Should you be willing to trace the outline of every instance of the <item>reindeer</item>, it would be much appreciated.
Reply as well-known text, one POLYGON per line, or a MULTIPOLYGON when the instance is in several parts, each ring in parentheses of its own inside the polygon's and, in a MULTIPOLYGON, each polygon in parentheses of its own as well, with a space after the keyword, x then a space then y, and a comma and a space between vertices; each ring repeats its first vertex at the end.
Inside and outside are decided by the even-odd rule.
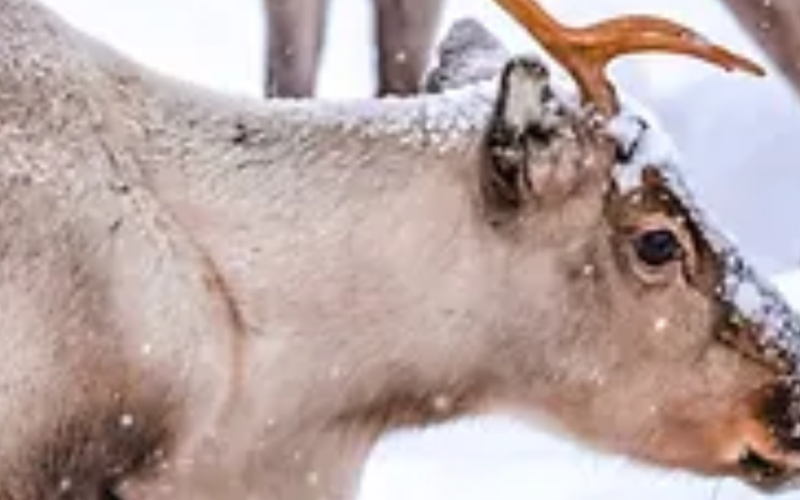
MULTIPOLYGON (((325 35, 327 0, 263 0, 268 28, 265 95, 281 97, 309 97, 313 95, 323 42, 325 35)), ((408 95, 419 91, 424 72, 428 64, 432 44, 439 22, 444 0, 375 0, 370 3, 374 7, 377 69, 377 95, 382 96, 389 94, 408 95)))
POLYGON ((618 97, 600 71, 612 56, 646 49, 688 53, 735 69, 749 64, 664 20, 630 16, 583 29, 565 28, 526 0, 502 1, 563 62, 583 90, 580 102, 534 57, 511 57, 473 22, 458 24, 442 46, 435 94, 347 103, 232 99, 157 75, 75 30, 33 0, 0 0, 0 346, 6 355, 0 367, 0 499, 352 499, 368 450, 385 431, 496 411, 545 422, 590 446, 661 466, 736 477, 764 490, 788 484, 798 473, 800 322, 786 304, 715 232, 683 186, 673 159, 651 153, 662 136, 655 122, 618 97), (485 55, 494 53, 500 73, 486 79, 485 55))

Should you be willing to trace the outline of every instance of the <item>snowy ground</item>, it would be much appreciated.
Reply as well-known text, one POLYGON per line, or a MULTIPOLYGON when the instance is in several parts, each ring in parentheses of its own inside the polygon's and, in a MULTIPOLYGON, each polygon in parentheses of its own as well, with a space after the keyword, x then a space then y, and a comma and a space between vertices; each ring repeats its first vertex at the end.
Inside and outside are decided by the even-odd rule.
MULTIPOLYGON (((620 82, 659 114, 682 150, 691 181, 703 201, 759 265, 770 272, 786 272, 800 265, 800 195, 800 164, 800 106, 783 81, 775 77, 760 80, 723 74, 693 61, 650 56, 622 63, 614 70, 620 82)), ((708 482, 673 473, 646 470, 622 460, 594 455, 573 445, 502 420, 477 420, 423 433, 397 435, 384 441, 370 461, 361 500, 518 500, 536 498, 551 500, 606 500, 624 498, 729 500, 758 498, 755 494, 733 482, 708 482)), ((255 95, 260 93, 262 22, 258 0, 45 0, 73 22, 142 62, 174 75, 232 93, 255 95)), ((326 97, 354 97, 370 94, 373 80, 370 74, 369 13, 366 0, 335 0, 329 36, 330 42, 319 90, 326 97)), ((547 6, 566 20, 577 23, 628 10, 655 12, 690 23, 711 37, 763 61, 763 56, 746 38, 729 15, 712 0, 546 0, 547 6)), ((488 0, 452 0, 445 24, 466 14, 482 18, 517 52, 533 50, 526 37, 488 0)), ((800 275, 784 275, 779 283, 800 302, 800 275)))

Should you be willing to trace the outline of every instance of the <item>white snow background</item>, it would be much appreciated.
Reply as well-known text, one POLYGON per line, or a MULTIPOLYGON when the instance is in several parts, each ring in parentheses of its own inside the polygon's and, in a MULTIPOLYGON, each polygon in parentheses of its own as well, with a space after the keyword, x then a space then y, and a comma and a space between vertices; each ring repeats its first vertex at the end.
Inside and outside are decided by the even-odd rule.
MULTIPOLYGON (((726 74, 700 63, 669 56, 635 57, 614 65, 616 81, 660 116, 681 150, 689 180, 703 203, 761 269, 771 273, 800 308, 800 249, 800 103, 783 80, 773 75, 765 79, 726 74)), ((621 459, 592 453, 576 445, 503 419, 476 419, 434 430, 401 433, 383 440, 369 463, 360 500, 597 500, 626 499, 739 500, 760 498, 757 494, 733 481, 709 481, 678 473, 648 469, 621 459)), ((230 93, 258 96, 261 90, 263 23, 260 0, 44 0, 73 23, 139 61, 169 74, 230 93)), ((326 97, 362 97, 371 93, 373 83, 370 9, 367 0, 332 0, 332 12, 318 93, 326 97)), ((654 12, 689 24, 705 34, 764 63, 764 57, 716 0, 547 0, 542 2, 564 21, 577 24, 625 12, 654 12)), ((516 53, 537 50, 526 35, 489 0, 452 0, 441 29, 457 18, 470 15, 485 21, 516 53)), ((800 499, 800 492, 780 497, 800 499)))

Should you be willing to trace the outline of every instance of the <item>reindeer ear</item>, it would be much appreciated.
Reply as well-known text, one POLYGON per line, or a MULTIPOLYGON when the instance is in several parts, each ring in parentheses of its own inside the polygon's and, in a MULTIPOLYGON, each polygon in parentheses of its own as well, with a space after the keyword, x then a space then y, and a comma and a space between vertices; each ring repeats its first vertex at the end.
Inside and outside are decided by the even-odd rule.
MULTIPOLYGON (((515 212, 531 202, 540 207, 564 202, 589 180, 599 180, 592 173, 604 170, 600 164, 604 161, 598 153, 603 149, 601 135, 594 125, 591 117, 570 112, 552 90, 548 70, 538 59, 520 56, 507 63, 501 75, 499 92, 486 137, 486 158, 482 165, 481 180, 484 197, 490 208, 500 213, 515 212)), ((610 162, 606 160, 604 176, 608 177, 610 162)))
POLYGON ((528 164, 530 159, 530 141, 547 142, 549 133, 547 108, 553 97, 548 84, 549 72, 538 60, 518 58, 508 62, 501 73, 499 93, 487 135, 487 148, 488 158, 483 166, 482 187, 487 200, 493 208, 504 211, 519 209, 531 192, 528 164))

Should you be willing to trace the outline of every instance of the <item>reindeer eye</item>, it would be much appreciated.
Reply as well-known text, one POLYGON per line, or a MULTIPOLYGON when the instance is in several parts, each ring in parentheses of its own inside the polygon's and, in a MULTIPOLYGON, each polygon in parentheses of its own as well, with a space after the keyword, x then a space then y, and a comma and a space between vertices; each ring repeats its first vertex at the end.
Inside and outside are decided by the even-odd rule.
POLYGON ((680 258, 682 250, 679 240, 672 230, 664 229, 646 231, 637 235, 633 243, 637 256, 647 265, 655 267, 664 265, 676 259, 680 258))

